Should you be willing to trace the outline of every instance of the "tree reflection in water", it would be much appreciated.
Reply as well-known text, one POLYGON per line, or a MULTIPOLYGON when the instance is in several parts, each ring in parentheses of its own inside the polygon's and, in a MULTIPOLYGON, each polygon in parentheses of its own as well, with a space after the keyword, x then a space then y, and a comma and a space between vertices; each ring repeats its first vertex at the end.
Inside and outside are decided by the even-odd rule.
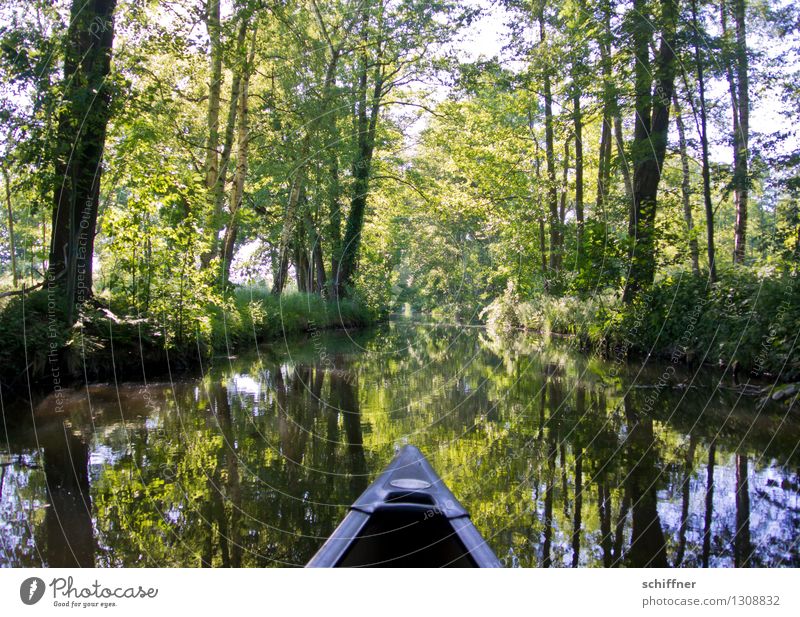
POLYGON ((63 414, 56 414, 52 397, 34 409, 35 421, 20 419, 6 427, 9 449, 2 452, 0 563, 4 565, 280 566, 304 564, 336 526, 349 505, 407 440, 419 446, 472 514, 475 523, 501 558, 520 566, 703 566, 800 565, 796 419, 782 417, 783 411, 713 389, 714 374, 695 375, 690 397, 670 385, 654 396, 652 388, 661 372, 657 366, 617 376, 608 366, 537 338, 496 341, 478 331, 393 324, 349 336, 333 333, 287 345, 288 355, 244 356, 196 381, 118 387, 95 386, 68 395, 63 414))

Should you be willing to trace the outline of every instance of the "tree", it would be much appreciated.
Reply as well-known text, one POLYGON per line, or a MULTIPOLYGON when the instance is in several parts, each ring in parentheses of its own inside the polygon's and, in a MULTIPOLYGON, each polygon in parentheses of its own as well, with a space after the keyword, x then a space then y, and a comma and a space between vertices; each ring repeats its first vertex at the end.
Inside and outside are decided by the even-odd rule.
POLYGON ((655 220, 657 204, 657 194, 665 156, 668 137, 670 106, 674 87, 675 67, 676 29, 678 9, 677 0, 661 0, 660 43, 652 74, 650 55, 651 27, 645 0, 635 0, 632 15, 635 87, 634 138, 631 149, 633 166, 633 200, 630 211, 629 234, 631 244, 629 273, 626 281, 623 298, 626 303, 631 303, 641 289, 651 284, 655 274, 655 220))
POLYGON ((110 79, 116 0, 98 0, 88 5, 82 0, 73 0, 64 51, 63 104, 59 113, 57 139, 54 147, 55 185, 49 265, 51 279, 65 290, 68 322, 75 318, 77 307, 91 297, 94 249, 102 174, 102 163, 107 126, 111 113, 112 83, 110 79))
POLYGON ((711 189, 709 151, 709 140, 707 122, 705 67, 700 46, 701 32, 699 28, 698 9, 697 0, 691 0, 691 21, 695 66, 697 81, 699 124, 697 129, 701 148, 702 181, 703 187, 703 199, 706 218, 707 244, 707 253, 709 268, 709 278, 712 283, 717 280, 717 275, 715 254, 716 250, 714 236, 714 212, 711 197, 711 189))
POLYGON ((732 0, 732 13, 734 18, 735 36, 731 43, 728 25, 728 9, 725 1, 721 3, 720 10, 723 44, 723 59, 730 93, 732 114, 733 168, 733 185, 736 216, 734 234, 733 263, 743 263, 745 257, 747 237, 747 221, 750 183, 748 167, 749 121, 750 99, 749 95, 748 56, 746 34, 746 0, 732 0))
POLYGON ((4 185, 5 198, 7 210, 7 221, 9 240, 9 250, 11 263, 12 277, 12 281, 13 287, 17 288, 18 279, 18 275, 16 259, 16 248, 14 230, 14 213, 13 215, 11 180, 7 167, 3 165, 0 171, 2 172, 4 185))
POLYGON ((230 200, 229 220, 226 227, 222 247, 222 269, 221 282, 223 287, 227 286, 230 276, 230 269, 239 226, 239 210, 242 204, 248 167, 249 129, 249 83, 255 60, 257 30, 254 28, 251 38, 250 48, 242 70, 243 74, 237 77, 241 84, 241 90, 238 94, 238 103, 237 160, 230 200))
POLYGON ((549 52, 546 33, 545 18, 545 6, 543 1, 538 7, 539 43, 543 58, 542 67, 542 74, 545 126, 545 154, 547 177, 547 199, 549 215, 549 228, 550 248, 549 267, 551 271, 556 272, 561 269, 563 239, 561 232, 561 220, 558 209, 558 190, 556 178, 556 165, 554 147, 553 108, 553 100, 551 84, 551 73, 552 69, 548 62, 549 52))
POLYGON ((689 158, 687 144, 686 131, 681 109, 676 90, 673 94, 673 105, 675 109, 675 117, 679 140, 679 151, 681 162, 682 179, 681 190, 684 218, 687 229, 689 248, 693 274, 699 274, 699 250, 697 240, 694 234, 694 226, 691 199, 691 180, 689 168, 689 158))

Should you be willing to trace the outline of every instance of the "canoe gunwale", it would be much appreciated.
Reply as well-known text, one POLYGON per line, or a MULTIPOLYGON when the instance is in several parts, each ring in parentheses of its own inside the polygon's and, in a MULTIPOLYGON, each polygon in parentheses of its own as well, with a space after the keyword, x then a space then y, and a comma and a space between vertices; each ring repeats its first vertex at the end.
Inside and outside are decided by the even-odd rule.
POLYGON ((405 446, 384 471, 362 494, 350 508, 346 516, 306 566, 312 568, 337 567, 347 555, 348 551, 360 540, 359 536, 374 516, 401 514, 406 513, 423 516, 423 520, 434 517, 446 521, 452 531, 431 543, 431 546, 443 541, 458 541, 463 547, 463 556, 468 556, 476 567, 491 568, 502 568, 502 564, 471 521, 468 513, 451 492, 418 449, 412 446, 405 446), (393 478, 406 476, 424 478, 428 483, 428 489, 398 491, 391 486, 393 478))

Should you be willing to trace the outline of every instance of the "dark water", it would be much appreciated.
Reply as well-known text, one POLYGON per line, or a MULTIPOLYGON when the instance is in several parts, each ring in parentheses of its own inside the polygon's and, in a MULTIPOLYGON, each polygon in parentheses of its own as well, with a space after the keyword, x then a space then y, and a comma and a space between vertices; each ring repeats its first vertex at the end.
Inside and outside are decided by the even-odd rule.
POLYGON ((0 450, 0 564, 16 566, 297 566, 306 562, 336 525, 350 504, 392 457, 395 446, 408 442, 419 446, 472 515, 475 524, 507 566, 800 566, 800 489, 797 416, 716 384, 720 374, 671 372, 669 365, 615 367, 536 338, 500 342, 478 329, 416 326, 400 322, 353 334, 327 333, 219 363, 205 378, 168 383, 99 385, 69 393, 61 403, 52 396, 34 407, 4 409, 4 438, 0 450), (666 370, 670 384, 656 387, 666 370))

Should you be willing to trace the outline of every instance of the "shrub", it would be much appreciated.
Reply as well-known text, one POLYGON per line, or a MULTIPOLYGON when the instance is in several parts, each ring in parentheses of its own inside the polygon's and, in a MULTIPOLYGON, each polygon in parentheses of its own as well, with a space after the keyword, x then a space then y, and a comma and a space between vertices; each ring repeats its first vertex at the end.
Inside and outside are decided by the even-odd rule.
POLYGON ((0 310, 0 381, 5 388, 25 386, 25 368, 34 381, 43 376, 48 360, 48 355, 52 347, 59 349, 67 342, 68 334, 63 330, 64 308, 60 294, 50 294, 45 290, 41 289, 22 295, 14 296, 7 300, 0 310))
POLYGON ((223 309, 215 308, 212 320, 213 346, 221 349, 232 345, 237 346, 248 343, 255 343, 309 331, 313 329, 325 329, 335 327, 360 327, 373 321, 373 316, 364 305, 353 299, 343 299, 336 301, 329 301, 316 294, 298 293, 286 293, 276 297, 265 287, 243 287, 237 289, 223 309))
POLYGON ((608 292, 587 298, 539 295, 523 302, 511 291, 496 299, 481 314, 491 329, 498 330, 521 328, 546 333, 558 333, 577 337, 583 347, 593 346, 603 353, 611 349, 635 355, 654 355, 678 360, 738 366, 756 374, 778 375, 787 380, 800 378, 800 351, 796 340, 800 315, 800 283, 796 272, 774 268, 760 269, 738 267, 720 273, 719 281, 712 285, 705 278, 686 271, 678 271, 662 278, 630 305, 622 305, 616 293, 608 292))

